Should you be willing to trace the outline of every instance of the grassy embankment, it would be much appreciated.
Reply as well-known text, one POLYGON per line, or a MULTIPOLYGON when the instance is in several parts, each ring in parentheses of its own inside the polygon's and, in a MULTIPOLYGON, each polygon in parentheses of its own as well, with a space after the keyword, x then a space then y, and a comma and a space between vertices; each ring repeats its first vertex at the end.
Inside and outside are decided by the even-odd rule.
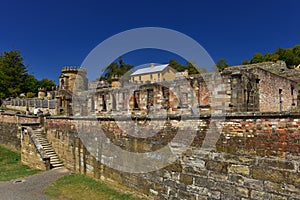
POLYGON ((73 199, 84 200, 92 200, 90 199, 97 200, 138 200, 140 199, 135 197, 131 194, 125 194, 112 189, 106 185, 91 178, 89 178, 83 175, 77 174, 73 174, 66 176, 59 179, 46 189, 46 195, 50 196, 53 199, 69 200, 73 199))
POLYGON ((39 170, 31 169, 27 166, 21 164, 21 157, 20 153, 16 152, 13 150, 3 146, 4 145, 0 145, 0 181, 6 181, 23 177, 35 174, 39 172, 39 170))

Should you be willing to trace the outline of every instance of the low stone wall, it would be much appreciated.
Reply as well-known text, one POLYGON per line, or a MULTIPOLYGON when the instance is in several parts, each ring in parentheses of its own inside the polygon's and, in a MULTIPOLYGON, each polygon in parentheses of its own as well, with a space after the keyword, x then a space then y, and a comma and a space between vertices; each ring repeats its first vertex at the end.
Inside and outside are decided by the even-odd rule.
MULTIPOLYGON (((134 138, 124 131, 127 121, 117 123, 109 117, 96 120, 69 118, 50 118, 46 120, 47 137, 67 168, 92 177, 113 181, 118 184, 122 184, 146 195, 153 199, 277 199, 295 200, 300 198, 300 115, 296 113, 292 114, 272 113, 263 113, 250 114, 228 115, 224 121, 222 131, 213 150, 209 150, 201 148, 205 138, 214 132, 208 129, 210 121, 205 117, 198 119, 191 118, 183 121, 177 118, 172 118, 157 129, 163 129, 151 138, 141 139, 134 138), (103 165, 87 151, 76 130, 76 124, 85 125, 86 134, 91 134, 95 129, 94 125, 98 123, 112 143, 128 151, 141 153, 153 151, 160 148, 170 142, 179 128, 185 128, 186 134, 193 130, 191 124, 197 124, 197 134, 191 145, 176 162, 157 171, 141 174, 121 172, 103 165)), ((144 123, 143 119, 136 119, 137 123, 144 123)))
POLYGON ((0 143, 3 144, 14 147, 18 149, 20 149, 21 145, 20 140, 20 135, 18 135, 18 127, 23 123, 35 123, 39 121, 40 120, 36 117, 28 117, 19 115, 3 114, 4 113, 0 114, 0 143))

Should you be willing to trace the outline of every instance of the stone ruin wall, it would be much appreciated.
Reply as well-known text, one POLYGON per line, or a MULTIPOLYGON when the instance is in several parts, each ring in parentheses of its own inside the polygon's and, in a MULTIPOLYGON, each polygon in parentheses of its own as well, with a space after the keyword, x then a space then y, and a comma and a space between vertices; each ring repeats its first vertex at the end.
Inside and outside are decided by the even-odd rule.
POLYGON ((256 69, 260 80, 259 83, 260 87, 259 94, 259 102, 260 108, 258 109, 262 112, 269 112, 271 111, 276 112, 280 112, 280 89, 281 91, 281 97, 282 111, 292 111, 297 109, 297 105, 298 87, 297 83, 284 78, 275 74, 272 74, 264 70, 260 69, 256 69))
MULTIPOLYGON (((152 151, 166 145, 172 138, 178 127, 185 128, 187 135, 191 130, 191 124, 198 124, 197 134, 190 148, 174 163, 157 171, 144 174, 133 174, 121 172, 103 165, 92 156, 87 150, 76 132, 75 119, 47 119, 47 137, 67 168, 98 179, 102 179, 126 186, 153 199, 275 199, 297 200, 300 196, 300 165, 299 161, 300 145, 300 114, 290 115, 262 114, 257 116, 249 115, 240 116, 234 115, 228 116, 214 151, 210 152, 200 148, 206 135, 209 122, 208 118, 195 119, 191 118, 181 123, 176 118, 172 119, 164 125, 164 129, 155 136, 145 139, 132 138, 117 126, 115 122, 108 118, 104 118, 99 121, 108 138, 115 144, 128 151, 139 152, 152 151)), ((92 122, 80 119, 82 123, 93 131, 92 122)))

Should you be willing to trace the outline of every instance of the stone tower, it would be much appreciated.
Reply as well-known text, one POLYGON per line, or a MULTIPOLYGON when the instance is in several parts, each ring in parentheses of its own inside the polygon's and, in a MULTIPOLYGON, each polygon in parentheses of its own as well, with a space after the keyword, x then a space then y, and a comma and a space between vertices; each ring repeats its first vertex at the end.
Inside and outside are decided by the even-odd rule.
POLYGON ((62 72, 59 78, 59 89, 62 90, 66 90, 72 92, 74 92, 75 87, 76 89, 77 90, 87 90, 88 86, 88 81, 86 77, 86 70, 82 68, 78 67, 63 67, 62 70, 62 72))

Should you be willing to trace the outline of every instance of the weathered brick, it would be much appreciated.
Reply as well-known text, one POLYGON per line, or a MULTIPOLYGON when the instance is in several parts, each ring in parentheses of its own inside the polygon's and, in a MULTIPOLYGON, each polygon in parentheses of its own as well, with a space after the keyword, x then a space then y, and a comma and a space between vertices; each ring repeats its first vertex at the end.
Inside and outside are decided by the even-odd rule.
POLYGON ((271 181, 276 182, 284 182, 285 180, 285 173, 282 171, 270 169, 258 167, 254 167, 252 170, 252 174, 253 178, 258 179, 271 181))
POLYGON ((180 182, 185 183, 183 184, 189 185, 193 184, 193 176, 185 174, 180 174, 180 179, 179 177, 180 182))
POLYGON ((279 195, 272 194, 271 196, 272 200, 287 200, 287 197, 279 195))
POLYGON ((195 180, 195 184, 196 186, 207 187, 208 185, 208 178, 204 177, 195 177, 194 180, 195 180))
POLYGON ((236 187, 236 195, 239 196, 244 197, 248 197, 249 195, 249 189, 242 187, 236 187))
POLYGON ((215 171, 223 173, 226 173, 227 171, 228 163, 223 162, 207 161, 206 164, 206 168, 209 170, 215 171))
POLYGON ((200 187, 193 185, 188 185, 187 187, 187 191, 193 193, 203 195, 207 195, 209 190, 208 189, 204 187, 200 187))
POLYGON ((235 173, 245 175, 249 176, 248 175, 250 174, 250 170, 248 166, 242 165, 230 165, 228 168, 228 172, 231 173, 235 173))
POLYGON ((294 170, 295 168, 294 164, 292 162, 288 161, 273 160, 269 159, 263 159, 259 160, 259 165, 268 167, 272 167, 281 169, 285 169, 294 170))
POLYGON ((299 173, 292 173, 288 172, 287 174, 286 181, 288 183, 294 185, 298 187, 300 187, 300 177, 299 173))
POLYGON ((271 196, 271 194, 261 191, 252 190, 251 193, 250 197, 253 199, 262 200, 269 199, 273 198, 271 196))

